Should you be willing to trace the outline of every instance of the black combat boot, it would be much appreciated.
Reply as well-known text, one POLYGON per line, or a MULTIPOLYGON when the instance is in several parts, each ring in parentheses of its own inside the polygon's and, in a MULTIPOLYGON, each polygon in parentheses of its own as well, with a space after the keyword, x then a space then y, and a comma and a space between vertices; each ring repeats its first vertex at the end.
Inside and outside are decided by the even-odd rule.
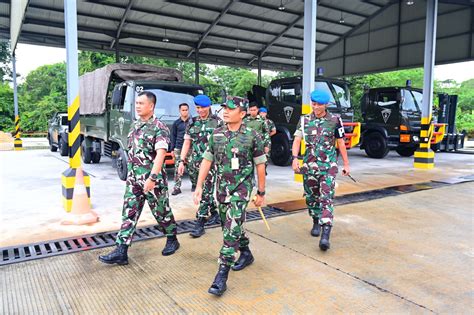
POLYGON ((254 258, 248 246, 240 248, 240 256, 236 263, 232 268, 232 270, 237 271, 244 269, 246 267, 254 262, 254 258))
POLYGON ((194 230, 191 231, 190 234, 192 237, 197 238, 205 234, 205 230, 204 228, 205 222, 205 218, 201 217, 200 217, 196 220, 194 230))
POLYGON ((311 230, 311 235, 314 237, 316 237, 320 236, 321 230, 321 225, 319 223, 319 219, 317 219, 313 218, 313 226, 311 230))
POLYGON ((165 246, 163 250, 162 251, 162 255, 165 256, 171 255, 173 254, 179 249, 180 245, 180 244, 177 239, 176 235, 172 235, 174 236, 167 236, 167 241, 165 246))
POLYGON ((330 248, 330 244, 329 239, 332 226, 327 224, 324 224, 322 227, 322 233, 321 238, 319 244, 320 249, 323 251, 325 251, 330 248))
POLYGON ((175 195, 177 195, 182 193, 181 189, 179 188, 174 188, 172 193, 170 194, 175 195))
POLYGON ((122 245, 117 245, 115 249, 107 255, 103 255, 99 256, 99 260, 104 263, 109 264, 127 265, 128 263, 128 257, 127 253, 128 249, 128 245, 124 244, 120 244, 122 245))
POLYGON ((218 212, 211 212, 211 214, 207 221, 208 226, 209 225, 220 224, 220 216, 218 212))
POLYGON ((226 283, 228 278, 229 270, 230 272, 230 267, 226 265, 222 264, 221 264, 214 280, 214 281, 208 291, 210 294, 214 294, 215 295, 220 296, 226 291, 227 287, 226 283))

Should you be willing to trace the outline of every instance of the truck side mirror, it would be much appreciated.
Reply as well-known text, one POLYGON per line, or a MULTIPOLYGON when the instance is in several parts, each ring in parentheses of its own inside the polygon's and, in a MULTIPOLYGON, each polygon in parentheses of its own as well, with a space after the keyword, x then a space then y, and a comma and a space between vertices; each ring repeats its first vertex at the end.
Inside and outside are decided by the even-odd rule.
POLYGON ((112 105, 113 107, 117 107, 121 105, 122 103, 122 93, 121 88, 117 88, 113 91, 112 98, 112 105))

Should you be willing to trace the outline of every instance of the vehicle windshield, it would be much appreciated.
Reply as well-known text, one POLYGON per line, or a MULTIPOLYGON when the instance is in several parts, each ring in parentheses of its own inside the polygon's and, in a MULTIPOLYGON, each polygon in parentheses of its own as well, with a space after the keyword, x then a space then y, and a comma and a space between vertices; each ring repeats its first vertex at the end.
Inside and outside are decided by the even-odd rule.
POLYGON ((423 97, 422 93, 418 92, 419 91, 412 90, 412 94, 413 94, 415 99, 418 106, 418 107, 419 112, 422 107, 422 101, 423 97))
POLYGON ((68 116, 66 115, 62 116, 61 117, 61 125, 66 126, 68 125, 68 116))
POLYGON ((194 96, 199 94, 203 94, 203 91, 194 89, 180 87, 179 92, 177 92, 175 87, 173 87, 175 91, 168 91, 168 89, 145 89, 153 93, 154 93, 156 97, 155 116, 159 119, 163 121, 174 121, 180 117, 179 109, 179 105, 186 102, 189 106, 189 113, 191 117, 198 116, 194 104, 194 96))
POLYGON ((349 91, 347 87, 348 86, 341 85, 336 83, 332 83, 336 93, 336 96, 338 99, 342 108, 346 108, 347 109, 351 108, 350 97, 349 91))

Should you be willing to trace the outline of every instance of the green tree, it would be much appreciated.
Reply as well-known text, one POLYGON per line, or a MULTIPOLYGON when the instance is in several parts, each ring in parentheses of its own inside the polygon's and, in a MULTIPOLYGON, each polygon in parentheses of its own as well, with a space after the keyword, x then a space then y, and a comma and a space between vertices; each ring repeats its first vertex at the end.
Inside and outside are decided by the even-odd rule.
POLYGON ((14 116, 13 95, 13 91, 7 83, 0 83, 0 130, 5 132, 13 130, 14 122, 14 116))
POLYGON ((12 75, 11 62, 11 55, 10 46, 9 42, 0 42, 0 81, 3 82, 7 80, 9 81, 12 75))

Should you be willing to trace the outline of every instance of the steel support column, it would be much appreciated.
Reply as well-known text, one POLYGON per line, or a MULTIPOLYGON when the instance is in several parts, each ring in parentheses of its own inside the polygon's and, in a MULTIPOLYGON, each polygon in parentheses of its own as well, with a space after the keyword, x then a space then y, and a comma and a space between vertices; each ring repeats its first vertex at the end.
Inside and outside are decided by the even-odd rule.
POLYGON ((262 54, 259 54, 258 59, 257 77, 257 85, 262 85, 262 54))
POLYGON ((78 45, 77 22, 77 5, 76 0, 64 0, 65 29, 67 85, 68 118, 69 122, 68 133, 69 164, 70 168, 63 172, 62 177, 63 206, 67 212, 71 212, 73 205, 73 197, 76 184, 76 180, 84 174, 84 185, 86 186, 88 197, 90 198, 90 182, 89 176, 82 171, 81 162, 81 140, 80 129, 79 110, 80 106, 79 89, 78 60, 78 45))
MULTIPOLYGON (((302 104, 302 115, 307 114, 311 112, 311 105, 310 94, 314 87, 315 81, 315 74, 316 66, 315 68, 316 52, 316 30, 317 8, 317 0, 305 0, 304 5, 304 37, 303 60, 302 104)), ((303 181, 302 175, 296 174, 295 176, 295 180, 301 182, 303 181)), ((301 150, 301 154, 304 154, 305 150, 305 143, 302 139, 301 150)), ((303 162, 300 159, 300 164, 303 162)))
POLYGON ((437 8, 438 0, 427 0, 425 38, 424 61, 424 77, 423 88, 422 111, 420 138, 420 145, 414 155, 414 168, 429 169, 434 168, 434 151, 431 150, 430 145, 431 139, 433 134, 432 115, 433 89, 433 77, 435 57, 437 22, 437 8))
POLYGON ((16 64, 16 60, 15 53, 12 54, 13 77, 14 102, 15 127, 14 134, 14 150, 21 150, 23 149, 22 144, 22 140, 20 137, 20 121, 18 109, 18 98, 17 81, 16 64))
POLYGON ((195 51, 195 84, 199 84, 199 72, 200 68, 199 57, 199 48, 196 48, 195 51))

